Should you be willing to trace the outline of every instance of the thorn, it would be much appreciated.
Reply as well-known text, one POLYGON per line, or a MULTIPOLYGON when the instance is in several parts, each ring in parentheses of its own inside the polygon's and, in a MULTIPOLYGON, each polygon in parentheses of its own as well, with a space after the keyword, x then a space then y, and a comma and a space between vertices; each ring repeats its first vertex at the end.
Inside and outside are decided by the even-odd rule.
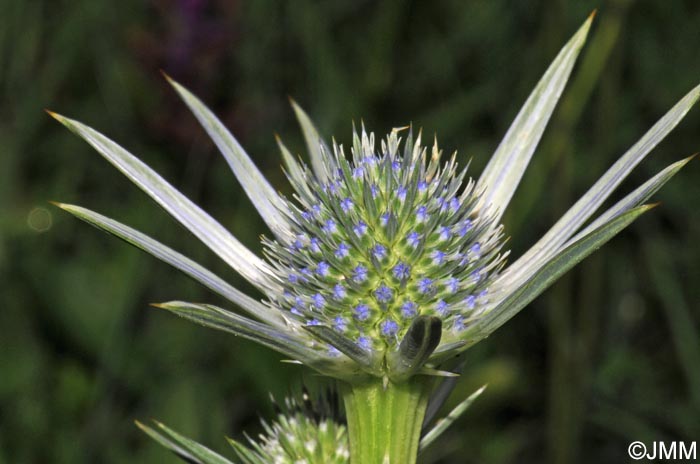
POLYGON ((164 303, 149 303, 149 306, 154 307, 160 309, 168 309, 164 303))
POLYGON ((682 160, 683 161, 683 165, 687 164, 688 162, 697 157, 700 153, 695 153, 682 160))
POLYGON ((429 368, 424 368, 418 371, 418 374, 439 377, 447 377, 451 378, 460 377, 460 374, 448 371, 429 368))
POLYGON ((160 67, 159 71, 162 76, 172 84, 174 81, 166 71, 161 68, 160 67))
POLYGON ((589 15, 587 21, 593 21, 596 16, 597 16, 598 9, 596 7, 589 15))
POLYGON ((49 200, 48 203, 52 204, 52 205, 62 209, 66 209, 69 205, 55 201, 49 200))
POLYGON ((62 121, 63 117, 57 113, 54 112, 48 109, 44 109, 45 112, 50 116, 59 121, 62 121))

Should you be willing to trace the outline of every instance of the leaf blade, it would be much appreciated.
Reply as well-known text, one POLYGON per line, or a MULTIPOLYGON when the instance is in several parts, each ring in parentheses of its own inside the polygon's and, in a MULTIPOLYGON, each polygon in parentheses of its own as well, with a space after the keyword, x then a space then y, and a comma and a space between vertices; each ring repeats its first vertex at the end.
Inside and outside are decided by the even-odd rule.
POLYGON ((572 70, 577 57, 586 39, 594 15, 592 13, 570 40, 561 50, 531 93, 501 142, 478 180, 476 190, 482 192, 478 206, 495 209, 495 223, 499 220, 516 189, 552 114, 572 70))
POLYGON ((484 385, 477 390, 464 400, 457 405, 447 416, 437 422, 434 427, 421 438, 419 445, 419 453, 421 452, 431 444, 464 413, 483 392, 488 386, 484 385))
POLYGON ((175 454, 179 457, 187 462, 198 464, 233 464, 232 462, 217 453, 202 445, 178 433, 161 423, 154 421, 159 430, 156 430, 136 420, 136 426, 161 445, 175 454))
POLYGON ((151 305, 204 326, 228 332, 255 342, 307 364, 324 356, 320 353, 307 346, 308 340, 302 336, 303 332, 297 330, 294 336, 289 330, 283 331, 252 320, 209 304, 201 304, 177 301, 151 305))
POLYGON ((287 205, 267 181, 240 144, 231 133, 204 103, 178 82, 165 75, 166 78, 193 113, 220 151, 249 198, 263 219, 275 235, 279 238, 289 240, 294 237, 287 217, 282 213, 288 209, 287 205))
POLYGON ((471 326, 467 327, 460 337, 469 341, 465 348, 473 344, 487 336, 516 314, 553 283, 562 275, 629 225, 639 216, 656 205, 645 205, 633 209, 613 219, 593 231, 575 243, 555 255, 533 272, 532 277, 511 291, 507 291, 507 296, 471 326))
POLYGON ((503 275, 503 279, 517 280, 527 267, 525 263, 538 263, 546 259, 558 250, 592 215, 627 176, 647 155, 685 116, 700 97, 700 84, 688 93, 675 105, 639 140, 608 169, 603 175, 554 225, 534 246, 513 263, 503 275))
POLYGON ((59 203, 53 203, 58 207, 78 218, 144 251, 179 270, 208 288, 229 300, 253 316, 268 323, 280 327, 287 325, 279 313, 257 301, 235 288, 213 273, 187 257, 140 232, 117 221, 85 208, 79 206, 59 203))
POLYGON ((250 251, 220 224, 166 181, 148 166, 126 150, 99 132, 79 122, 54 113, 49 113, 56 119, 92 146, 108 161, 125 175, 220 257, 244 277, 263 291, 275 293, 281 291, 273 270, 262 260, 250 251))
POLYGON ((279 148, 282 155, 283 161, 287 169, 288 176, 293 186, 299 194, 304 196, 304 198, 312 199, 315 196, 309 187, 306 174, 304 170, 298 161, 294 157, 283 142, 279 136, 276 136, 276 140, 279 148))
POLYGON ((312 169, 320 182, 325 183, 329 181, 333 176, 334 163, 327 155, 330 151, 327 145, 320 136, 318 131, 308 115, 293 99, 289 99, 302 130, 305 140, 311 163, 312 169))
POLYGON ((644 203, 674 176, 692 159, 697 155, 693 155, 670 165, 665 168, 607 210, 572 238, 567 241, 563 247, 569 246, 596 228, 614 218, 627 211, 644 203))

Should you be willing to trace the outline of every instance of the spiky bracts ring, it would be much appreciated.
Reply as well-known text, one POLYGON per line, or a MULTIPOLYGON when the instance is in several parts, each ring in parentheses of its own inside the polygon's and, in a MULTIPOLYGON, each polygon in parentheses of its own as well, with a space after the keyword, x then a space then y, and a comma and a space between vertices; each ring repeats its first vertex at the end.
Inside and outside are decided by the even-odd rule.
POLYGON ((194 261, 134 229, 82 207, 58 205, 82 219, 129 242, 186 273, 240 308, 246 316, 211 305, 172 301, 157 306, 201 324, 251 339, 323 374, 339 379, 347 415, 350 448, 353 462, 415 463, 420 430, 432 386, 432 378, 447 358, 455 356, 491 334, 569 270, 652 207, 644 203, 691 159, 672 163, 595 218, 594 214, 625 178, 682 119, 700 96, 700 85, 691 90, 603 174, 579 200, 528 251, 506 267, 500 221, 526 169, 573 68, 593 20, 592 14, 557 55, 526 101, 477 181, 466 180, 466 170, 459 171, 454 156, 443 166, 437 145, 429 153, 409 136, 402 145, 396 130, 376 150, 372 135, 355 134, 349 159, 336 143, 330 150, 305 112, 293 105, 306 139, 311 169, 298 162, 280 142, 283 160, 297 199, 287 200, 270 185, 235 138, 202 102, 179 84, 170 81, 223 154, 232 171, 275 238, 263 240, 268 261, 251 252, 224 227, 132 154, 105 136, 78 121, 51 114, 86 141, 263 294, 263 300, 246 295, 194 261))
MULTIPOLYGON (((297 203, 288 202, 293 235, 287 242, 264 240, 267 254, 284 286, 283 298, 277 303, 288 311, 290 317, 308 326, 326 326, 353 341, 358 348, 379 357, 397 348, 418 316, 434 316, 441 322, 442 330, 457 337, 482 310, 488 296, 489 284, 502 266, 504 255, 500 254, 502 232, 493 219, 476 208, 478 196, 471 178, 465 185, 466 169, 459 171, 454 154, 445 165, 441 165, 441 153, 436 142, 430 151, 420 145, 420 138, 414 143, 410 134, 402 146, 398 130, 392 131, 376 150, 374 136, 363 131, 354 134, 350 160, 341 146, 333 144, 333 153, 324 154, 330 161, 328 180, 321 182, 307 169, 288 176, 296 191, 297 203)), ((329 353, 341 354, 335 346, 328 345, 329 353)))

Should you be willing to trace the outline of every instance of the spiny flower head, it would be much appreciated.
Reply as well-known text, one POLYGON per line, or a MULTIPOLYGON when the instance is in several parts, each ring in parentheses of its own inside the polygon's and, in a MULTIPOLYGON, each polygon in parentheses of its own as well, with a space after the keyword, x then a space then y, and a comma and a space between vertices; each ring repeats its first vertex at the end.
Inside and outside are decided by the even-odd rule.
POLYGON ((295 464, 300 462, 326 464, 333 464, 348 463, 350 456, 346 427, 331 420, 323 419, 317 422, 313 419, 300 413, 296 413, 290 416, 280 414, 276 421, 270 424, 263 422, 265 433, 260 435, 257 441, 251 439, 250 443, 254 450, 252 453, 241 450, 238 455, 244 463, 255 464, 261 463, 288 464, 295 464))
POLYGON ((355 132, 350 153, 334 142, 330 149, 304 111, 293 103, 305 137, 311 168, 300 162, 279 141, 286 172, 295 191, 291 199, 284 198, 269 184, 235 138, 202 102, 179 84, 170 81, 214 141, 273 235, 263 241, 267 261, 250 251, 220 224, 137 158, 105 136, 79 122, 50 113, 85 140, 264 295, 263 301, 246 295, 190 259, 124 224, 78 206, 58 205, 78 217, 141 248, 177 268, 237 305, 247 316, 209 305, 176 301, 157 305, 195 322, 254 340, 326 375, 354 383, 371 375, 399 383, 417 374, 439 374, 442 363, 488 336, 571 268, 650 208, 643 203, 688 162, 688 158, 668 166, 597 217, 593 215, 627 175, 682 119, 700 96, 700 85, 690 91, 635 144, 625 152, 533 247, 506 267, 501 218, 520 181, 566 83, 589 30, 591 16, 563 48, 534 89, 480 176, 473 182, 457 164, 455 155, 442 164, 437 143, 428 151, 408 132, 403 143, 395 130, 377 147, 371 134, 355 132))
MULTIPOLYGON (((476 206, 478 195, 471 180, 465 183, 466 169, 459 171, 455 155, 443 166, 437 142, 429 152, 410 136, 402 146, 398 130, 394 131, 376 148, 373 134, 355 133, 350 157, 346 156, 342 147, 334 143, 333 154, 327 154, 331 168, 329 178, 321 182, 304 166, 301 178, 289 177, 297 193, 296 201, 287 202, 292 233, 287 240, 264 240, 267 255, 284 287, 279 306, 288 312, 288 317, 307 326, 326 326, 354 341, 359 348, 381 352, 394 349, 403 338, 414 320, 421 316, 433 316, 441 321, 442 329, 458 336, 481 311, 488 298, 489 285, 503 263, 501 230, 487 214, 481 214, 476 206)), ((340 354, 332 344, 329 352, 340 354)))
POLYGON ((317 464, 344 464, 350 462, 350 454, 347 430, 346 426, 326 411, 317 412, 313 404, 311 411, 307 405, 308 401, 303 402, 293 397, 288 397, 272 422, 262 421, 264 432, 255 439, 248 437, 250 448, 233 440, 229 440, 239 457, 244 464, 296 464, 300 463, 317 464))
MULTIPOLYGON (((350 462, 349 439, 346 424, 338 416, 338 406, 327 401, 338 402, 326 394, 310 400, 305 390, 302 397, 288 396, 280 406, 275 403, 277 412, 273 421, 262 420, 263 431, 255 439, 246 435, 248 445, 232 439, 228 440, 241 464, 346 464, 350 462)), ((155 440, 188 463, 213 464, 233 464, 230 460, 158 422, 151 426, 136 422, 137 426, 155 440)))

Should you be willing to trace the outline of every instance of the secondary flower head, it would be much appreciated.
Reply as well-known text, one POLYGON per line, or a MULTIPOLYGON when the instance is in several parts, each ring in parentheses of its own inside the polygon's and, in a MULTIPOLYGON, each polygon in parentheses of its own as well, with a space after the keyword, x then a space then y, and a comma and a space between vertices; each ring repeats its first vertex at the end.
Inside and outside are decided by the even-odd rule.
MULTIPOLYGON (((244 464, 346 464, 350 462, 350 452, 347 428, 337 413, 338 407, 331 395, 324 395, 311 400, 306 392, 299 398, 294 396, 286 398, 283 404, 274 404, 279 411, 272 422, 262 421, 263 431, 255 439, 246 435, 248 445, 232 439, 228 440, 238 458, 237 462, 244 464)), ((155 440, 174 453, 184 461, 190 463, 233 464, 230 460, 158 422, 151 426, 136 422, 137 426, 155 440)))
POLYGON ((285 199, 266 181, 242 147, 205 105, 178 83, 170 81, 214 141, 273 235, 263 240, 265 260, 251 252, 218 223, 130 153, 100 133, 76 121, 52 114, 96 149, 262 293, 262 302, 241 292, 186 257, 131 228, 86 209, 70 205, 58 206, 170 263, 234 303, 248 315, 244 316, 213 306, 175 301, 158 306, 191 320, 252 339, 326 375, 350 381, 373 376, 400 382, 416 374, 440 374, 440 364, 492 333, 573 266, 612 237, 650 207, 642 204, 689 160, 675 162, 591 221, 595 212, 636 165, 671 131, 699 97, 700 87, 693 89, 638 141, 570 209, 530 250, 506 267, 501 218, 531 158, 582 47, 590 25, 590 18, 563 48, 527 100, 482 174, 473 181, 454 155, 444 162, 436 142, 429 150, 409 131, 394 130, 377 145, 373 134, 355 131, 349 151, 339 144, 327 145, 304 111, 292 103, 307 141, 310 166, 298 161, 279 141, 286 172, 295 194, 285 199))
POLYGON ((242 464, 265 464, 269 463, 292 464, 304 462, 311 464, 345 464, 350 462, 350 451, 346 426, 331 415, 310 410, 301 402, 292 398, 287 398, 275 420, 270 423, 262 421, 264 433, 259 435, 257 440, 249 439, 250 448, 231 439, 232 444, 242 464))

